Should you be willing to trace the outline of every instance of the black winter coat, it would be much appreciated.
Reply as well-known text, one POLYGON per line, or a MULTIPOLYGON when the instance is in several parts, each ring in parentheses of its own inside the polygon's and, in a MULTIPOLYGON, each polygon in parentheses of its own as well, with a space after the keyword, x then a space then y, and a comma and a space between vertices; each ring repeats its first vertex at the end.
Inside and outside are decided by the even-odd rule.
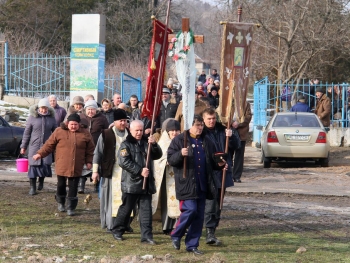
MULTIPOLYGON (((217 122, 215 127, 213 131, 212 131, 205 127, 205 133, 208 138, 214 143, 216 152, 225 152, 226 136, 226 127, 221 124, 217 122)), ((229 139, 228 150, 227 165, 228 163, 228 170, 226 171, 225 188, 235 185, 233 183, 232 172, 233 162, 232 160, 234 151, 240 148, 240 141, 237 131, 236 134, 233 130, 232 135, 229 139)), ((217 187, 217 188, 221 188, 222 184, 222 170, 214 170, 214 181, 217 187)))
POLYGON ((161 103, 160 112, 158 118, 158 120, 156 126, 157 128, 161 128, 164 121, 169 118, 174 118, 176 114, 179 104, 180 103, 174 102, 176 100, 171 99, 168 104, 166 108, 163 103, 162 101, 161 103))
MULTIPOLYGON (((140 145, 138 142, 130 133, 124 142, 121 143, 118 153, 118 158, 119 166, 123 169, 122 173, 121 184, 121 189, 123 193, 138 194, 152 194, 156 193, 155 179, 154 178, 153 171, 152 162, 150 162, 149 171, 150 171, 149 175, 147 179, 146 189, 142 190, 144 177, 141 175, 143 167, 146 167, 146 157, 148 146, 147 140, 142 140, 140 145)), ((150 160, 156 160, 162 157, 162 151, 158 144, 152 144, 151 149, 150 156, 150 160)))
MULTIPOLYGON (((181 153, 181 150, 184 146, 184 133, 182 133, 175 137, 171 142, 167 152, 167 159, 168 163, 172 166, 175 174, 175 182, 176 198, 179 200, 184 200, 197 199, 198 197, 197 195, 195 171, 195 165, 193 151, 192 147, 188 147, 189 151, 187 158, 187 169, 186 178, 183 178, 183 164, 184 158, 181 153)), ((217 193, 215 185, 213 179, 213 169, 221 170, 224 167, 219 167, 215 162, 213 158, 213 154, 215 151, 215 146, 211 140, 202 133, 201 137, 203 141, 203 146, 205 151, 206 159, 207 192, 206 198, 211 200, 217 197, 217 193)), ((191 145, 189 132, 187 129, 187 145, 191 145)))

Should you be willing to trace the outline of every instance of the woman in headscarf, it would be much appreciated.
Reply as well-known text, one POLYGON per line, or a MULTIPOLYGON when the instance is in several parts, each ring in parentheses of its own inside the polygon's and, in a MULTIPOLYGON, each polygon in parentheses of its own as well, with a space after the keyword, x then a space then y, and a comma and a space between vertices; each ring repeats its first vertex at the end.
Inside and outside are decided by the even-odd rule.
POLYGON ((109 124, 115 123, 114 122, 114 110, 111 103, 108 99, 104 98, 101 102, 102 109, 101 107, 101 112, 106 118, 109 124))
POLYGON ((158 207, 159 211, 160 209, 161 216, 163 233, 168 235, 173 229, 174 224, 175 226, 176 219, 180 216, 179 203, 175 196, 175 181, 173 175, 173 169, 167 162, 167 150, 169 146, 172 139, 180 133, 180 123, 172 118, 168 118, 170 119, 165 120, 162 127, 162 133, 160 138, 157 144, 162 148, 163 156, 159 159, 154 161, 155 174, 154 174, 157 192, 152 196, 152 205, 153 213, 154 215, 158 207))
MULTIPOLYGON (((103 130, 109 128, 109 124, 105 116, 98 110, 98 106, 96 100, 89 100, 85 102, 84 111, 80 116, 81 120, 81 123, 85 124, 93 139, 94 145, 96 145, 99 137, 103 130)), ((81 177, 79 181, 78 193, 83 194, 85 190, 85 185, 87 178, 92 176, 92 170, 88 169, 87 170, 85 165, 81 177)), ((95 184, 94 192, 98 192, 98 184, 95 184)))
POLYGON ((84 98, 81 96, 75 96, 73 99, 72 104, 68 109, 67 114, 65 120, 67 120, 68 116, 74 113, 77 113, 79 115, 83 112, 84 108, 84 98))
POLYGON ((42 160, 34 161, 32 158, 35 153, 39 150, 50 136, 57 126, 55 118, 55 110, 51 107, 47 98, 44 98, 39 101, 39 103, 30 107, 29 112, 30 116, 27 120, 25 129, 22 140, 20 153, 24 154, 30 145, 28 155, 29 165, 28 177, 30 180, 30 189, 29 194, 34 195, 37 193, 36 190, 42 190, 44 183, 44 177, 52 177, 52 172, 51 168, 52 160, 52 155, 48 156, 42 160), (36 187, 36 183, 37 177, 39 182, 37 189, 36 187))
POLYGON ((58 204, 58 209, 61 213, 67 210, 67 215, 71 216, 75 214, 75 209, 78 203, 77 193, 78 184, 84 165, 86 165, 88 169, 91 169, 94 149, 95 146, 93 142, 91 134, 84 128, 79 125, 81 120, 79 115, 76 112, 68 116, 67 121, 61 124, 61 127, 57 128, 47 141, 37 152, 31 159, 38 161, 42 158, 46 158, 53 155, 51 153, 56 150, 56 161, 55 170, 57 177, 57 190, 55 198, 58 204), (68 194, 66 189, 67 185, 67 179, 68 181, 68 194), (66 200, 68 205, 65 207, 66 200))

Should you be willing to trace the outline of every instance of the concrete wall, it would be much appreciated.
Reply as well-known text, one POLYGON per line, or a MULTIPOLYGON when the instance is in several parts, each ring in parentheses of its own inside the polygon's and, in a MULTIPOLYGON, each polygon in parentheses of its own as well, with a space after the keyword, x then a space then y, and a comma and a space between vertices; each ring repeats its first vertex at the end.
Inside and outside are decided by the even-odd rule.
POLYGON ((340 128, 336 127, 338 128, 331 128, 329 132, 330 145, 333 146, 339 146, 350 147, 350 128, 340 128))
MULTIPOLYGON (((20 106, 24 106, 29 107, 33 105, 38 103, 41 98, 31 98, 12 96, 4 95, 3 100, 6 102, 14 104, 20 106)), ((68 110, 69 102, 65 101, 58 101, 58 104, 62 107, 68 110)))

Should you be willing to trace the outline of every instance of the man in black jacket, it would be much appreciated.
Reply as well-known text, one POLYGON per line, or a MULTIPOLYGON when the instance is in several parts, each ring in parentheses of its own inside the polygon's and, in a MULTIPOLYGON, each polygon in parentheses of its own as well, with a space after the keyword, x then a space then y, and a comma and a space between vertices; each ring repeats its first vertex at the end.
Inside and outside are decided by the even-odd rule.
POLYGON ((212 177, 213 169, 220 169, 227 168, 224 162, 216 163, 213 156, 215 145, 202 133, 204 126, 203 119, 201 116, 195 115, 192 127, 174 138, 171 143, 168 149, 167 156, 168 163, 173 167, 175 175, 175 183, 176 197, 180 202, 180 206, 181 214, 174 229, 171 234, 172 243, 174 248, 180 250, 181 239, 185 234, 187 228, 188 230, 185 240, 186 250, 197 255, 204 254, 198 248, 204 220, 204 214, 206 198, 211 199, 215 197, 217 191, 212 177), (184 168, 184 163, 185 157, 187 161, 186 175, 183 174, 184 168), (187 147, 183 144, 186 140, 187 147))
MULTIPOLYGON (((228 152, 226 161, 228 165, 228 169, 226 172, 224 190, 223 188, 224 194, 227 187, 230 187, 234 185, 232 176, 233 158, 234 151, 240 147, 240 140, 238 134, 233 133, 232 129, 228 129, 223 125, 216 120, 216 113, 213 108, 209 108, 204 110, 202 114, 204 121, 205 126, 204 130, 207 137, 214 143, 216 152, 225 152, 226 141, 226 137, 229 137, 228 144, 228 152)), ((223 171, 219 170, 215 170, 213 174, 214 176, 214 181, 217 188, 217 198, 212 200, 207 200, 206 203, 205 212, 206 240, 206 244, 211 244, 220 245, 221 243, 215 236, 215 231, 219 224, 221 212, 220 207, 220 200, 222 188, 222 181, 223 171)))
MULTIPOLYGON (((143 122, 139 120, 133 120, 130 125, 130 134, 127 136, 125 141, 121 143, 118 154, 118 160, 119 166, 123 169, 121 181, 122 199, 122 203, 118 210, 115 227, 112 229, 112 233, 115 239, 119 241, 123 240, 122 236, 126 230, 130 219, 130 215, 134 207, 138 202, 141 234, 141 242, 150 244, 152 245, 156 243, 153 241, 152 224, 152 208, 151 206, 152 196, 156 191, 155 181, 153 175, 153 170, 151 166, 152 162, 146 165, 146 158, 148 146, 147 142, 143 138, 143 122), (145 189, 143 189, 143 183, 146 179, 145 189)), ((162 157, 162 151, 152 136, 148 136, 148 143, 151 144, 150 155, 150 160, 156 160, 162 157)))
POLYGON ((158 118, 157 124, 157 128, 161 128, 164 121, 169 118, 174 118, 176 114, 179 104, 174 98, 171 98, 170 91, 168 88, 164 87, 163 86, 162 93, 162 100, 160 108, 160 112, 158 118))

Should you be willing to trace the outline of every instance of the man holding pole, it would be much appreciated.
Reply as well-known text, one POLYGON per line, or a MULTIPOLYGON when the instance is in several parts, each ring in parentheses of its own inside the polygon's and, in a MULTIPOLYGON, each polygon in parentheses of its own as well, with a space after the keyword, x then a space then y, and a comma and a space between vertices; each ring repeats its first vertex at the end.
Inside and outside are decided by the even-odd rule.
POLYGON ((138 203, 139 211, 139 217, 141 233, 141 242, 153 245, 155 242, 153 241, 152 224, 152 209, 151 204, 152 200, 152 196, 156 191, 155 181, 153 175, 153 167, 150 165, 148 169, 146 159, 148 144, 150 144, 149 156, 151 160, 156 160, 162 157, 162 151, 151 134, 148 138, 148 143, 143 137, 143 132, 144 126, 142 121, 138 120, 133 120, 130 125, 130 132, 120 146, 118 154, 118 160, 119 166, 123 169, 121 179, 122 203, 119 207, 114 227, 111 231, 115 239, 119 241, 123 240, 122 236, 127 229, 131 213, 136 204, 138 203))
POLYGON ((199 242, 202 232, 206 199, 215 199, 217 192, 213 179, 213 169, 228 169, 224 161, 216 162, 213 155, 215 146, 211 140, 202 133, 204 126, 203 118, 199 115, 195 115, 190 129, 185 131, 173 139, 168 149, 167 156, 168 163, 173 167, 175 175, 175 185, 176 197, 180 202, 180 208, 181 214, 171 234, 172 245, 176 250, 180 249, 181 240, 188 228, 185 240, 186 250, 192 252, 196 255, 203 255, 202 251, 198 250, 199 242))
POLYGON ((232 158, 234 151, 240 147, 240 140, 237 134, 233 133, 232 129, 228 129, 216 120, 216 111, 212 108, 208 108, 203 111, 202 115, 204 120, 205 128, 204 128, 206 136, 214 143, 216 152, 225 152, 226 142, 228 143, 227 160, 228 170, 225 172, 221 170, 217 170, 213 171, 213 176, 217 191, 217 198, 206 201, 205 212, 206 240, 206 244, 210 244, 221 245, 221 243, 215 236, 215 231, 219 224, 221 212, 220 206, 221 192, 225 193, 226 188, 234 185, 232 175, 232 166, 233 168, 232 158), (223 176, 225 176, 224 187, 222 190, 223 176))

